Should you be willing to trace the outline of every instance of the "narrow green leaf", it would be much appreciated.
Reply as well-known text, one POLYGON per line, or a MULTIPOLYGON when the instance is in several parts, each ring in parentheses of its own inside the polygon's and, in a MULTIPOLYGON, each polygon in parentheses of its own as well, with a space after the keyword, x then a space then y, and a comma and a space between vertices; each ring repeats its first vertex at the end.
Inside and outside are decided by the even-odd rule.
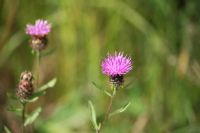
POLYGON ((23 100, 27 103, 31 103, 36 101, 40 98, 38 97, 32 97, 26 100, 23 100))
POLYGON ((93 81, 92 82, 92 83, 96 88, 100 90, 104 90, 101 86, 97 84, 93 81))
POLYGON ((8 111, 13 112, 17 112, 17 113, 22 111, 22 109, 20 108, 16 108, 12 106, 9 106, 7 109, 8 111))
POLYGON ((112 97, 112 95, 107 91, 105 90, 103 91, 107 96, 112 97))
POLYGON ((36 110, 31 113, 32 114, 28 116, 25 121, 24 126, 26 126, 33 123, 39 115, 42 110, 41 106, 40 108, 39 106, 36 110))
POLYGON ((106 94, 107 96, 111 97, 113 96, 109 93, 111 92, 109 92, 104 89, 99 85, 98 85, 94 82, 91 83, 98 89, 106 94))
POLYGON ((55 78, 51 80, 47 83, 41 87, 40 88, 39 90, 33 93, 31 97, 27 100, 25 101, 28 102, 34 102, 40 98, 38 97, 45 95, 46 93, 46 89, 50 88, 54 86, 56 82, 56 78, 55 78))
POLYGON ((130 101, 129 103, 128 103, 122 107, 118 109, 111 113, 110 113, 109 117, 116 115, 123 112, 128 108, 131 103, 130 101))
POLYGON ((44 90, 42 91, 38 91, 33 93, 31 97, 27 100, 25 101, 28 102, 34 102, 40 98, 38 97, 45 95, 46 93, 46 91, 44 90))
POLYGON ((34 102, 38 100, 40 96, 42 96, 46 94, 46 91, 36 91, 38 92, 34 92, 31 97, 27 100, 25 100, 25 102, 30 103, 34 102))
POLYGON ((92 120, 93 125, 95 129, 96 130, 97 130, 99 126, 98 125, 96 119, 96 113, 93 105, 91 101, 88 102, 91 110, 92 120))
POLYGON ((49 88, 50 88, 54 87, 57 81, 56 77, 55 79, 54 77, 53 79, 46 83, 46 84, 39 88, 39 91, 43 91, 49 88))
POLYGON ((5 133, 11 133, 11 132, 8 128, 8 127, 4 125, 4 127, 5 133))

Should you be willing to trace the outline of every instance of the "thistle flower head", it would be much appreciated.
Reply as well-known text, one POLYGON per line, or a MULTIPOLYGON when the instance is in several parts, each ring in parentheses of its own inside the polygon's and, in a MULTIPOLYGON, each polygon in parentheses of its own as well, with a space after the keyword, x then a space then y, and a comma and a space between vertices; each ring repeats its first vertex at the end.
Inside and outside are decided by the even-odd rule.
POLYGON ((51 26, 46 20, 42 20, 38 19, 40 20, 36 20, 35 25, 27 24, 26 27, 26 34, 30 35, 32 37, 30 43, 31 46, 33 50, 37 51, 41 51, 42 50, 47 46, 48 42, 47 36, 48 34, 51 30, 51 26))
POLYGON ((105 74, 109 76, 123 75, 127 74, 131 69, 132 71, 132 65, 131 58, 126 56, 124 56, 122 52, 117 53, 116 51, 114 55, 107 54, 109 55, 103 60, 101 65, 103 74, 105 74))
POLYGON ((35 25, 29 24, 26 25, 26 34, 33 36, 37 36, 42 37, 47 35, 51 30, 51 26, 46 20, 42 20, 38 19, 40 20, 36 20, 35 25))
POLYGON ((128 73, 131 69, 132 71, 132 65, 131 58, 126 56, 124 56, 122 52, 117 53, 116 51, 114 55, 107 54, 109 55, 103 60, 101 65, 102 67, 102 72, 110 77, 110 82, 114 87, 115 88, 117 89, 123 84, 124 80, 124 75, 128 73))

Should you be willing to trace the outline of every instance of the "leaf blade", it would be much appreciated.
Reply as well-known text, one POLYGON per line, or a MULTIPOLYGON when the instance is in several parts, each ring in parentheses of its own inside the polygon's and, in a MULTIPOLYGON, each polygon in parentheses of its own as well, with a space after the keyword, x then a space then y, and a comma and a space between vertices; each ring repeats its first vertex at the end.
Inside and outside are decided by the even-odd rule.
POLYGON ((46 83, 46 84, 39 88, 39 91, 43 91, 49 88, 50 88, 54 87, 57 81, 57 78, 53 78, 53 79, 46 83))
POLYGON ((91 112, 92 118, 92 122, 95 129, 96 130, 98 130, 98 126, 99 127, 96 120, 96 113, 93 105, 91 101, 88 102, 91 112))
POLYGON ((16 108, 12 106, 10 106, 6 109, 11 112, 16 112, 17 113, 22 111, 22 109, 20 108, 16 108))
POLYGON ((5 133, 11 133, 11 132, 8 128, 8 127, 4 125, 4 127, 5 133))
POLYGON ((46 84, 39 88, 39 90, 33 93, 31 97, 27 100, 24 100, 29 103, 34 102, 38 100, 40 96, 42 96, 46 94, 46 90, 49 88, 50 88, 54 87, 57 81, 56 77, 55 79, 54 77, 53 79, 46 83, 46 84))
POLYGON ((42 109, 43 108, 39 107, 34 111, 33 111, 29 117, 25 120, 24 126, 26 126, 33 123, 37 118, 42 110, 42 109))
POLYGON ((111 113, 110 113, 109 117, 122 113, 130 106, 131 102, 129 102, 122 107, 118 109, 111 113))
POLYGON ((113 96, 109 93, 111 92, 109 92, 104 89, 99 85, 97 84, 93 81, 92 80, 92 84, 98 89, 103 92, 105 92, 103 93, 107 95, 107 96, 111 97, 113 96))

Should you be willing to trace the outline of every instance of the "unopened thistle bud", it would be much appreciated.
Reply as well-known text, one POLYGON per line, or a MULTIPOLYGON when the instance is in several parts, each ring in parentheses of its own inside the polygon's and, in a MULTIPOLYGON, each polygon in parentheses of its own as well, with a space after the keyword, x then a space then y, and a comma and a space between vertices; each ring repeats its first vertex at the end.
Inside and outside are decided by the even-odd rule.
POLYGON ((51 25, 45 20, 36 20, 35 25, 27 24, 26 29, 26 34, 27 34, 31 36, 31 39, 30 44, 33 49, 33 50, 38 51, 40 51, 44 49, 47 45, 48 41, 47 36, 48 34, 51 30, 51 25))
POLYGON ((131 58, 129 57, 124 56, 123 53, 119 52, 118 54, 116 51, 114 55, 107 54, 109 55, 103 60, 101 65, 103 74, 108 75, 110 79, 110 83, 117 89, 123 84, 124 80, 124 75, 128 73, 131 69, 132 71, 132 65, 131 58))
POLYGON ((20 77, 20 81, 17 89, 17 93, 16 91, 18 99, 23 103, 27 100, 29 99, 32 94, 34 90, 33 85, 33 76, 31 72, 28 71, 22 72, 20 77))
POLYGON ((116 88, 118 88, 123 84, 124 80, 124 76, 122 75, 115 75, 108 77, 111 79, 109 80, 112 85, 116 88))

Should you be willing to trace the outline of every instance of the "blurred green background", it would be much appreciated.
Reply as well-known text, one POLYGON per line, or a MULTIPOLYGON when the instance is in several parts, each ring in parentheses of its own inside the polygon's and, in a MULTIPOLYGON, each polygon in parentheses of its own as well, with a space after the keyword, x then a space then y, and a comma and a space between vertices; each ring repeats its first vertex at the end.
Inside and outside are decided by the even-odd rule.
POLYGON ((105 88, 109 90, 108 78, 101 73, 100 63, 108 52, 122 51, 126 54, 131 56, 134 62, 134 69, 125 78, 125 85, 129 85, 126 89, 119 90, 114 103, 113 108, 117 109, 129 101, 133 102, 123 114, 112 117, 103 129, 102 133, 200 133, 200 41, 200 0, 86 0, 0 0, 0 132, 3 132, 3 125, 7 126, 15 133, 20 133, 20 117, 6 110, 8 104, 12 104, 6 96, 7 92, 14 93, 19 81, 19 76, 22 71, 27 70, 35 71, 36 64, 35 59, 28 42, 30 38, 25 33, 25 27, 27 23, 34 23, 36 19, 47 19, 52 25, 52 31, 49 36, 49 45, 42 54, 40 73, 40 84, 42 85, 54 77, 57 77, 58 81, 55 87, 48 90, 47 94, 34 104, 29 104, 28 111, 31 112, 36 106, 42 106, 43 110, 40 116, 32 127, 34 133, 90 133, 94 132, 91 122, 90 111, 88 105, 88 100, 92 100, 96 110, 98 121, 102 120, 109 98, 102 93, 92 85, 93 81, 101 85, 105 88))

